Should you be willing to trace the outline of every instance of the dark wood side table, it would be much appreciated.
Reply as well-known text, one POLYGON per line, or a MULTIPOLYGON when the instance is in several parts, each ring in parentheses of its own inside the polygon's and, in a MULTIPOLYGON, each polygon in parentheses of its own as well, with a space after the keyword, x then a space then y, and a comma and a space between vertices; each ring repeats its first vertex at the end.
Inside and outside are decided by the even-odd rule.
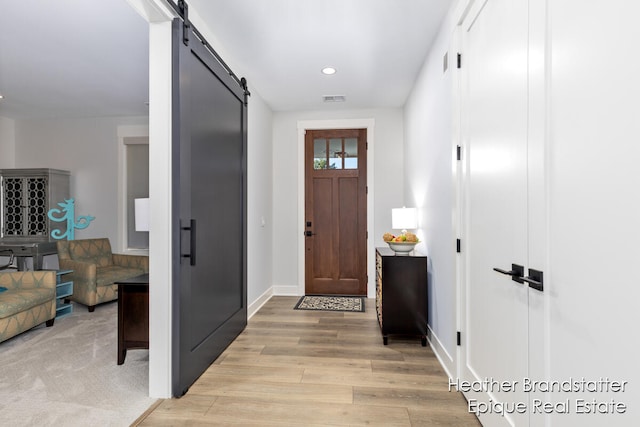
POLYGON ((118 289, 118 365, 123 364, 126 356, 127 349, 149 349, 149 278, 148 274, 144 274, 128 279, 117 281, 118 289))

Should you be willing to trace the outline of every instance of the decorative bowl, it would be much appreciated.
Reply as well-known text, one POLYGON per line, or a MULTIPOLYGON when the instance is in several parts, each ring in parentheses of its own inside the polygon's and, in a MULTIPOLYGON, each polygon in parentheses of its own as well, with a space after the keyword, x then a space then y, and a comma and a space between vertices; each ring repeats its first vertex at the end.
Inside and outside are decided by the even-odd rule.
POLYGON ((414 248, 418 242, 395 242, 389 241, 387 242, 389 246, 396 254, 397 255, 408 255, 414 248))

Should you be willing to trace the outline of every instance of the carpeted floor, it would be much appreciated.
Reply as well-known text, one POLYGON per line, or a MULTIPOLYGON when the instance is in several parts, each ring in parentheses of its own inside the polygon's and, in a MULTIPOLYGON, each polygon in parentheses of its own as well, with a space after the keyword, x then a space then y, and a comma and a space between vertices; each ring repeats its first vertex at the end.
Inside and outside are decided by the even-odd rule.
POLYGON ((352 296, 303 296, 298 302, 294 308, 300 310, 340 311, 355 312, 364 312, 365 308, 364 297, 352 296))
POLYGON ((89 313, 83 305, 75 305, 73 315, 64 318, 56 319, 53 327, 39 326, 0 344, 0 418, 2 425, 21 426, 128 426, 140 416, 156 400, 148 397, 148 350, 129 350, 124 365, 117 366, 117 302, 97 306, 94 313, 89 313))

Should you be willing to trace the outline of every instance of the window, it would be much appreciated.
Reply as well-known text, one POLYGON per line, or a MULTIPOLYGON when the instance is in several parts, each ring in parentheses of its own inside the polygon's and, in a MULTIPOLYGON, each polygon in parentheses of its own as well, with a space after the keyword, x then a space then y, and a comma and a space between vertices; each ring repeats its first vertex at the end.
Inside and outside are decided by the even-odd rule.
POLYGON ((149 233, 144 231, 135 231, 135 198, 149 198, 149 146, 147 137, 130 137, 123 139, 125 151, 126 175, 126 222, 127 226, 126 235, 126 246, 130 249, 148 249, 149 245, 149 233))
POLYGON ((357 169, 357 138, 330 138, 328 139, 320 138, 314 140, 314 169, 357 169))

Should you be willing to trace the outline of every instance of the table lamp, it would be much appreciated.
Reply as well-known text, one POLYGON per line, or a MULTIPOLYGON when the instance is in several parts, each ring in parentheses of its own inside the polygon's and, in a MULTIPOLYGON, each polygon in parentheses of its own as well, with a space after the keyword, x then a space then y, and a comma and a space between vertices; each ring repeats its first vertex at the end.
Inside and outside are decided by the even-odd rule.
POLYGON ((392 228, 402 230, 402 234, 406 234, 408 229, 417 229, 417 208, 408 208, 405 207, 401 208, 392 208, 392 228))

